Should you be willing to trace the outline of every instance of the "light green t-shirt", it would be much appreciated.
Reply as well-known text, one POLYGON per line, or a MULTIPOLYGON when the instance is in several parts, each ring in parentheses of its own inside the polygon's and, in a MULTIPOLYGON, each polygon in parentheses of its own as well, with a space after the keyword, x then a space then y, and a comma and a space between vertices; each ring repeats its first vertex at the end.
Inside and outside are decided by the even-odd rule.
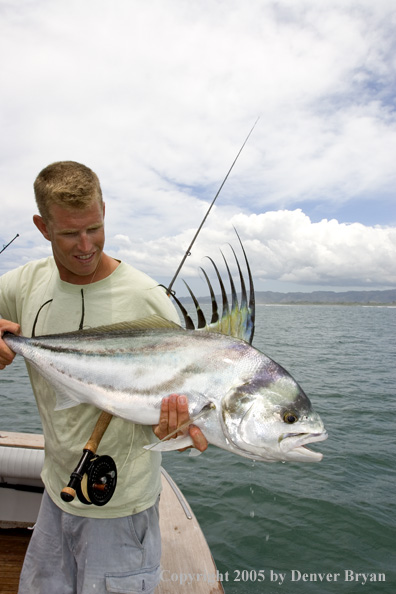
MULTIPOLYGON (((161 454, 148 452, 141 456, 143 446, 157 440, 151 427, 138 425, 113 417, 98 448, 98 455, 108 454, 115 460, 118 471, 117 487, 110 502, 102 507, 84 505, 77 500, 71 503, 62 502, 60 491, 68 484, 70 476, 81 456, 83 448, 90 436, 101 411, 91 405, 82 404, 66 410, 54 411, 55 397, 53 389, 29 364, 28 369, 41 418, 45 441, 45 460, 41 477, 52 500, 63 510, 76 515, 101 518, 121 517, 142 511, 155 503, 161 489, 160 472, 161 454)), ((88 285, 78 286, 61 281, 53 257, 29 263, 0 277, 0 314, 3 318, 19 323, 25 336, 31 336, 34 321, 41 306, 48 301, 38 315, 35 336, 78 330, 83 316, 83 327, 87 328, 142 318, 156 314, 179 323, 177 312, 161 287, 145 274, 122 262, 108 278, 88 285)))

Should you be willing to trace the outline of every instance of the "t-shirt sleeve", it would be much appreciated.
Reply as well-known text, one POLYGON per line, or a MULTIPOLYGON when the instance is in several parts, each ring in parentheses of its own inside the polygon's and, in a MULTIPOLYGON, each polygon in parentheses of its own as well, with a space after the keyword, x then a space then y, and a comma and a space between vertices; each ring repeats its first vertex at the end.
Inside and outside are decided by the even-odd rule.
POLYGON ((0 277, 0 316, 5 319, 18 323, 19 323, 17 311, 17 300, 16 300, 18 281, 18 269, 8 272, 0 277))

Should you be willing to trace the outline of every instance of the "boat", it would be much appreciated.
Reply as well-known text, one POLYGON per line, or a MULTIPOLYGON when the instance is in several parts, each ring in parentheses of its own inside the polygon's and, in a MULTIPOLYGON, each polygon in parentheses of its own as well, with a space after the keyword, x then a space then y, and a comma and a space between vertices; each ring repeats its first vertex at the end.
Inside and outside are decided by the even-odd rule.
MULTIPOLYGON (((0 431, 0 594, 17 594, 19 576, 25 553, 37 516, 44 487, 40 478, 40 474, 44 459, 44 437, 39 434, 20 433, 0 431)), ((161 581, 154 594, 216 594, 224 592, 220 575, 217 569, 204 535, 194 514, 185 497, 165 469, 161 468, 162 490, 160 501, 160 523, 162 538, 161 581)))

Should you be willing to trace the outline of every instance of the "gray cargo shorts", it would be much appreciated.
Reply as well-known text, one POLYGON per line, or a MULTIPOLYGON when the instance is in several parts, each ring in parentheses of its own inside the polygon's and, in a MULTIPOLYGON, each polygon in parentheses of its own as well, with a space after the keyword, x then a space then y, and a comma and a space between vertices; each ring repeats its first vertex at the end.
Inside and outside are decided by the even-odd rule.
POLYGON ((115 591, 119 594, 152 593, 160 580, 161 543, 158 511, 159 501, 152 507, 142 512, 126 517, 111 519, 97 519, 80 517, 64 512, 54 504, 45 491, 37 521, 26 555, 21 575, 18 594, 104 594, 115 591))

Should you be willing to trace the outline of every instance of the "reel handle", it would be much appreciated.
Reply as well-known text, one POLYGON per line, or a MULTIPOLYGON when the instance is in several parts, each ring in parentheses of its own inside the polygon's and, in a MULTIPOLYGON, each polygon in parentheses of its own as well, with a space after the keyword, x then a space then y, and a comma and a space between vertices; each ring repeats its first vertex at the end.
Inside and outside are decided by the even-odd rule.
POLYGON ((94 429, 88 441, 83 450, 82 456, 77 466, 71 475, 70 480, 67 486, 63 488, 60 494, 62 500, 69 503, 73 501, 76 495, 77 489, 80 485, 84 474, 88 471, 91 461, 95 454, 101 440, 113 416, 103 410, 98 419, 94 429))

